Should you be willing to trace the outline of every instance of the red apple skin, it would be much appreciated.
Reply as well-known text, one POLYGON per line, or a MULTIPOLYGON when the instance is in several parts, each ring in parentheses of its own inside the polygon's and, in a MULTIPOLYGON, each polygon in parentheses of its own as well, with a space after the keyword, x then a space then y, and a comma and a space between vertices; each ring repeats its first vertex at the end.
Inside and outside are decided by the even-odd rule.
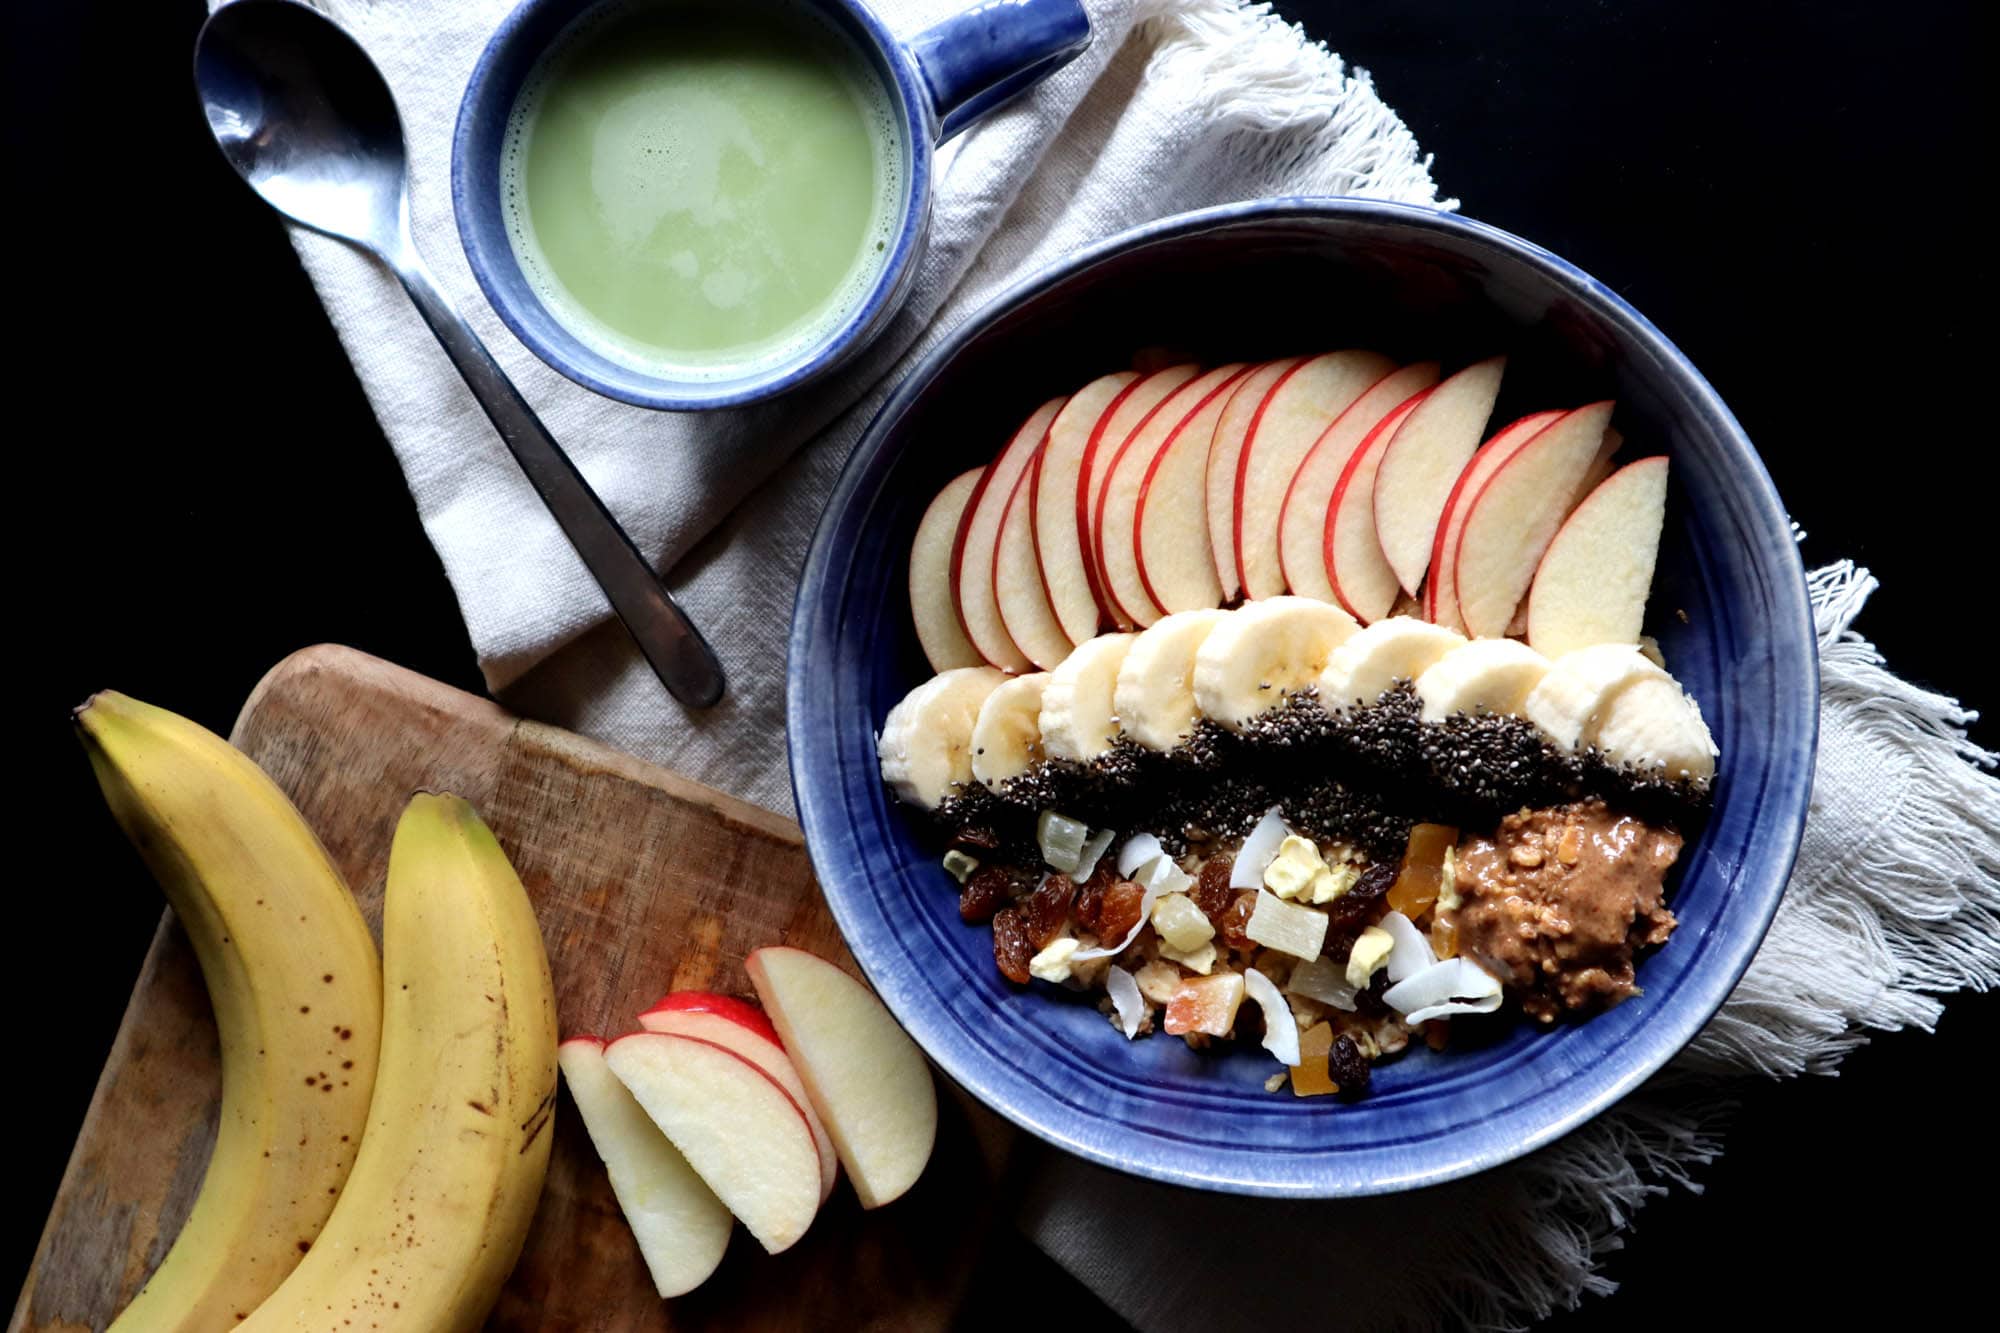
POLYGON ((1100 457, 1107 450, 1116 451, 1125 441, 1106 441, 1106 429, 1126 400, 1159 375, 1176 376, 1175 386, 1199 373, 1198 367, 1185 363, 1176 363, 1143 372, 1140 378, 1126 385, 1113 399, 1093 427, 1079 471, 1076 512, 1085 560, 1086 577, 1099 606, 1103 621, 1124 629, 1134 628, 1133 623, 1124 617, 1113 599, 1097 561, 1096 531, 1093 525, 1095 492, 1101 466, 1108 470, 1113 460, 1100 457))
POLYGON ((782 1049, 782 1043, 775 1028, 759 1006, 734 997, 700 990, 683 990, 668 993, 642 1013, 685 1011, 710 1013, 736 1023, 782 1049))
POLYGON ((1141 483, 1133 534, 1134 561, 1139 570, 1142 586, 1155 605, 1164 611, 1167 605, 1154 587, 1142 555, 1140 535, 1143 530, 1145 511, 1152 491, 1154 478, 1170 450, 1179 445, 1181 433, 1212 404, 1227 403, 1227 397, 1258 367, 1253 363, 1242 365, 1234 375, 1218 384, 1186 413, 1149 462, 1141 483))
POLYGON ((1329 579, 1343 609, 1363 625, 1371 623, 1362 617, 1343 592, 1334 559, 1334 518, 1340 511, 1344 497, 1358 474, 1359 466, 1372 454, 1385 448, 1394 431, 1417 405, 1435 390, 1436 384, 1416 392, 1394 408, 1378 422, 1350 457, 1328 505, 1326 525, 1323 540, 1323 554, 1329 579))
POLYGON ((622 1041, 641 1039, 667 1039, 695 1043, 723 1053, 767 1083, 780 1094, 798 1117, 811 1141, 811 1122, 799 1107, 797 1101, 776 1079, 740 1054, 717 1042, 677 1032, 665 1033, 641 1029, 620 1036, 605 1044, 606 1049, 622 1041))
MULTIPOLYGON (((1468 503, 1470 497, 1463 495, 1467 480, 1481 464, 1481 455, 1494 448, 1510 450, 1526 443, 1537 433, 1563 415, 1559 409, 1528 414, 1497 431, 1469 460, 1448 495, 1433 540, 1430 570, 1443 570, 1447 556, 1452 557, 1455 579, 1455 552, 1446 552, 1447 536, 1454 515, 1462 503, 1468 503)), ((1427 619, 1435 623, 1439 620, 1438 588, 1440 582, 1434 573, 1424 590, 1424 605, 1427 619)), ((1454 617, 1462 622, 1454 606, 1454 617)))

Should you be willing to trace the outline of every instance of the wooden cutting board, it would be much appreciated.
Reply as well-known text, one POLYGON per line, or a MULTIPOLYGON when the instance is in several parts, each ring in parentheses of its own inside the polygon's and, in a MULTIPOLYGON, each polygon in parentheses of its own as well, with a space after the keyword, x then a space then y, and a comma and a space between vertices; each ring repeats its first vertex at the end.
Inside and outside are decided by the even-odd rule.
MULTIPOLYGON (((376 933, 391 832, 411 791, 450 790, 475 804, 509 853, 535 903, 555 977, 562 1033, 630 1031, 634 1015, 667 989, 697 987, 750 996, 743 960, 753 947, 784 942, 819 953, 859 975, 815 884, 797 825, 576 735, 509 716, 498 706, 350 649, 323 645, 288 657, 251 694, 231 736, 294 800, 346 875, 376 933)), ((992 1212, 993 1178, 1009 1137, 1004 1127, 939 1081, 941 1120, 937 1153, 920 1185, 891 1207, 864 1213, 843 1182, 799 1245, 770 1257, 739 1226, 721 1270, 698 1292, 668 1303, 656 1296, 573 1106, 564 1095, 545 1192, 523 1255, 488 1325, 501 1330, 940 1328, 952 1324, 992 1212)), ((10 1331, 102 1330, 160 1261, 192 1203, 214 1138, 220 1087, 217 1038, 192 949, 169 913, 150 950, 63 1178, 10 1331)))

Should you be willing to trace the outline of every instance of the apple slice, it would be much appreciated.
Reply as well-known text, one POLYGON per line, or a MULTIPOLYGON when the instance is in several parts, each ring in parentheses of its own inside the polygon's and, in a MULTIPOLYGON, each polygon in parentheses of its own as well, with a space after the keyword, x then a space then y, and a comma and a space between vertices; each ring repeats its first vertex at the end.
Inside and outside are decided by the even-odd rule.
POLYGON ((1112 461, 1130 435, 1161 401, 1199 373, 1199 367, 1189 362, 1152 371, 1128 386, 1100 418, 1086 443, 1076 487, 1077 522, 1083 538, 1087 569, 1103 618, 1123 631, 1133 629, 1132 620, 1122 615, 1105 581, 1098 554, 1097 525, 1097 500, 1112 461))
POLYGON ((1235 551, 1234 520, 1237 469, 1243 446, 1258 409, 1272 386, 1304 359, 1298 356, 1264 363, 1237 382, 1217 422, 1204 475, 1205 503, 1209 533, 1223 601, 1234 599, 1242 589, 1235 551))
POLYGON ((1325 521, 1334 490, 1355 450, 1379 423, 1412 395, 1438 382, 1438 364, 1431 361, 1397 369, 1371 386, 1328 427, 1302 461, 1289 486, 1279 513, 1280 567, 1287 587, 1293 594, 1330 602, 1337 600, 1326 570, 1324 550, 1325 521))
POLYGON ((1068 655, 1074 645, 1062 627, 1049 600, 1033 532, 1032 478, 1034 459, 1022 472, 1003 510, 992 570, 993 596, 1007 635, 1038 668, 1048 670, 1068 655))
POLYGON ((1540 431, 1497 466, 1469 503, 1466 519, 1459 535, 1453 575, 1460 611, 1469 636, 1496 637, 1504 634, 1530 584, 1546 548, 1570 511, 1578 486, 1600 452, 1614 405, 1608 401, 1577 408, 1540 431))
POLYGON ((952 584, 960 619, 969 640, 988 664, 1016 673, 1032 670, 1032 662, 1008 634, 994 596, 993 568, 1002 519, 1017 482, 1045 437, 1049 424, 1065 400, 1058 398, 1042 405, 1023 424, 984 471, 969 500, 955 538, 951 562, 952 584))
POLYGON ((1379 544, 1405 593, 1415 594, 1423 582, 1442 509, 1452 487, 1481 442, 1501 384, 1506 358, 1497 357, 1473 364, 1444 380, 1401 424, 1385 448, 1375 477, 1373 509, 1379 544))
POLYGON ((1224 597, 1209 541, 1206 472, 1219 419, 1245 374, 1217 389, 1177 425, 1154 456, 1141 483, 1135 522, 1135 558, 1146 595, 1168 614, 1219 607, 1224 597))
POLYGON ((735 1218, 606 1065, 603 1039, 586 1035, 569 1039, 557 1046, 558 1062, 593 1147, 604 1164, 620 1209, 630 1227, 660 1297, 669 1298, 689 1292, 706 1280, 723 1261, 735 1218))
POLYGON ((778 1082, 803 1113, 814 1138, 821 1174, 820 1199, 823 1204, 837 1181, 838 1161, 831 1139, 815 1114, 794 1066, 785 1053, 778 1032, 759 1008, 730 997, 699 991, 671 992, 637 1017, 643 1030, 669 1033, 707 1041, 741 1056, 778 1082))
POLYGON ((1260 403, 1239 455, 1231 535, 1243 594, 1253 599, 1278 595, 1286 589, 1278 548, 1278 523, 1285 496, 1300 462, 1335 419, 1369 387, 1395 369, 1394 363, 1374 352, 1347 350, 1305 359, 1280 377, 1260 403))
POLYGON ((1525 416, 1502 428, 1472 456, 1448 494, 1435 531, 1427 581, 1424 590, 1424 616, 1432 622, 1463 631, 1454 578, 1457 541, 1472 496, 1476 494, 1494 469, 1517 448, 1563 415, 1562 411, 1544 411, 1525 416))
POLYGON ((1075 643, 1096 635, 1102 622, 1102 612, 1086 547, 1087 528, 1076 500, 1087 446, 1099 422, 1141 377, 1133 371, 1122 371, 1095 379, 1072 395, 1052 421, 1046 439, 1028 469, 1033 496, 1029 519, 1045 593, 1065 636, 1075 643))
POLYGON ((1323 532, 1323 556, 1327 577, 1338 603, 1365 626, 1388 615, 1395 606, 1401 586, 1380 545, 1374 519, 1374 484, 1381 458, 1397 430, 1437 388, 1433 385, 1405 400, 1371 430, 1347 461, 1326 511, 1323 532))
MULTIPOLYGON (((1132 431, 1106 465, 1096 501, 1093 522, 1094 555, 1116 619, 1142 627, 1153 624, 1167 614, 1148 590, 1138 564, 1137 531, 1138 511, 1148 473, 1160 451, 1213 400, 1225 397, 1227 389, 1247 368, 1239 363, 1216 368, 1189 380, 1162 399, 1132 431)), ((1206 534, 1198 531, 1192 534, 1206 550, 1206 534)))
POLYGON ((639 1032, 619 1037, 603 1049, 608 1067, 714 1193, 768 1252, 778 1253, 799 1240, 811 1222, 820 1202, 820 1168, 810 1129, 802 1111, 771 1076, 733 1052, 709 1042, 667 1033, 639 1032))
POLYGON ((1669 460, 1659 456, 1638 460, 1613 473, 1587 496, 1562 524, 1539 563, 1528 599, 1527 635, 1530 646, 1551 658, 1600 643, 1637 643, 1653 578, 1664 518, 1669 460))
POLYGON ((910 603, 915 630, 926 657, 935 672, 986 664, 967 636, 957 608, 952 564, 957 535, 967 506, 986 469, 974 468, 953 479, 934 498, 920 520, 912 546, 908 574, 910 603))
POLYGON ((864 1207, 876 1208, 904 1194, 915 1182, 929 1159, 936 1135, 937 1107, 930 1071, 921 1052, 869 990, 835 966, 801 950, 782 946, 757 949, 745 959, 748 973, 796 1065, 816 1111, 832 1135, 841 1160, 864 1207))

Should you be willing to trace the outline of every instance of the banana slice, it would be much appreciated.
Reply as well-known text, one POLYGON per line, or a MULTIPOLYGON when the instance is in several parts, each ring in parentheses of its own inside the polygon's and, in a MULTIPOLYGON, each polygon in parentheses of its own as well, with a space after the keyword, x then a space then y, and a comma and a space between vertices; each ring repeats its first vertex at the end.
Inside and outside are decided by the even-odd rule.
POLYGON ((888 713, 877 744, 883 780, 906 803, 934 810, 971 780, 972 732, 981 706, 992 692, 1008 679, 1007 673, 991 667, 965 667, 944 671, 916 688, 888 713))
POLYGON ((1447 652, 1416 678, 1416 689, 1422 704, 1422 720, 1436 723, 1458 713, 1520 714, 1526 699, 1551 668, 1548 658, 1518 640, 1498 638, 1475 639, 1447 652))
POLYGON ((1404 615, 1382 619, 1355 633, 1336 648, 1318 679, 1318 699, 1330 712, 1358 704, 1372 704, 1399 681, 1416 679, 1449 652, 1468 643, 1464 637, 1449 628, 1404 615))
POLYGON ((1620 693, 1637 682, 1649 679, 1671 679, 1660 667, 1643 657, 1636 644, 1602 644, 1573 651, 1556 658, 1545 676, 1526 699, 1523 711, 1559 748, 1571 750, 1596 742, 1598 729, 1608 709, 1620 693))
POLYGON ((1084 763, 1105 753, 1121 734, 1114 698, 1119 671, 1137 635, 1132 633, 1112 633, 1095 637, 1078 646, 1050 674, 1043 691, 1038 726, 1045 755, 1084 763))
POLYGON ((1354 619, 1336 605, 1296 596, 1280 596, 1250 602, 1230 614, 1209 633, 1197 651, 1193 680, 1195 700, 1204 716, 1231 730, 1240 731, 1257 716, 1282 705, 1287 697, 1314 683, 1337 647, 1360 629, 1354 619))
POLYGON ((1597 733, 1596 744, 1609 760, 1667 776, 1705 782, 1713 777, 1718 750, 1694 700, 1669 676, 1637 680, 1611 700, 1597 733))
POLYGON ((996 794, 1005 782, 1024 773, 1043 758, 1039 714, 1049 673, 1041 672, 1013 678, 995 688, 981 704, 971 735, 971 776, 996 794))
POLYGON ((1114 693, 1115 712, 1124 734, 1155 752, 1168 750, 1188 739, 1199 715, 1192 686, 1196 653, 1215 627, 1227 618, 1228 612, 1207 608, 1168 615, 1136 636, 1119 670, 1114 693))

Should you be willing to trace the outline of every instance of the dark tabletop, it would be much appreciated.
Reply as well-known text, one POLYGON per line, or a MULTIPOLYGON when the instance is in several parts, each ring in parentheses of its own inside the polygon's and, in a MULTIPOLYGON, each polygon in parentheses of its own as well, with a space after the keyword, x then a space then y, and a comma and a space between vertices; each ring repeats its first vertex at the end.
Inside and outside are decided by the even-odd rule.
MULTIPOLYGON (((11 0, 5 7, 9 362, 16 475, 8 533, 14 691, 23 724, 10 956, 0 961, 16 1038, 0 1276, 18 1286, 158 914, 158 893, 106 816, 65 714, 91 690, 112 685, 225 730, 250 687, 283 654, 313 641, 344 641, 470 690, 482 687, 453 599, 370 410, 278 225, 223 166, 198 118, 187 77, 200 0, 11 0)), ((1975 364, 1993 277, 1986 223, 1965 201, 1991 161, 1991 97, 1973 92, 1978 38, 1972 5, 1693 0, 1289 0, 1279 6, 1373 77, 1430 153, 1439 186, 1475 217, 1539 241, 1609 283, 1677 340, 1734 408, 1805 529, 1807 563, 1854 556, 1885 583, 1859 623, 1903 673, 1977 704, 1991 704, 1992 381, 1975 364)), ((1552 1322, 1556 1328, 1857 1319, 1866 1305, 1919 1317, 1949 1286, 1985 1279, 1973 1262, 1996 1181, 1989 1070, 2000 997, 1957 997, 1936 1031, 1880 1037, 1829 1078, 1744 1086, 1723 1159, 1641 1213, 1637 1234, 1606 1270, 1622 1290, 1552 1322)), ((997 1247, 979 1278, 979 1309, 1034 1318, 1020 1293, 1069 1281, 1022 1241, 997 1247)))

